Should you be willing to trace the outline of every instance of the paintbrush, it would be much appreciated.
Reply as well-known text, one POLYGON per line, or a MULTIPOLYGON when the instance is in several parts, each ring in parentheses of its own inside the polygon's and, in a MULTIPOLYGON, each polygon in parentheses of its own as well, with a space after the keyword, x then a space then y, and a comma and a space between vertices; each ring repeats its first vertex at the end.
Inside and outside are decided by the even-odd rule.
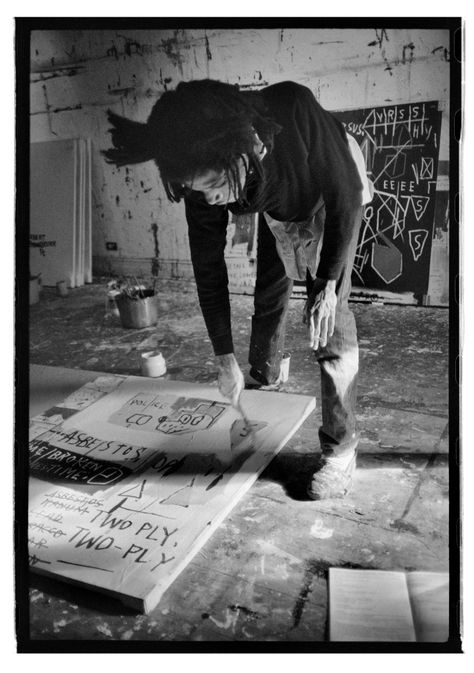
POLYGON ((234 406, 235 408, 241 416, 244 422, 244 425, 251 435, 253 444, 256 444, 256 434, 254 429, 251 424, 251 423, 242 406, 241 401, 239 396, 234 406))

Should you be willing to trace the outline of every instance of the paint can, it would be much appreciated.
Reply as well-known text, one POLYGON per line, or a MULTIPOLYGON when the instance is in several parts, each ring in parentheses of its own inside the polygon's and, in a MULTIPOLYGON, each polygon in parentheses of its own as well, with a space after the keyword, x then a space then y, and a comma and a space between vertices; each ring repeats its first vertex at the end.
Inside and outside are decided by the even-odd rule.
POLYGON ((284 352, 280 364, 280 373, 279 378, 282 383, 286 382, 289 376, 290 358, 291 356, 289 352, 284 352))
POLYGON ((161 352, 157 351, 150 351, 141 354, 141 367, 142 375, 148 377, 156 377, 163 376, 166 372, 166 362, 161 352))
POLYGON ((139 329, 157 324, 158 318, 158 312, 157 297, 153 294, 153 290, 145 290, 143 293, 143 298, 131 298, 122 293, 116 296, 116 301, 118 308, 122 325, 123 327, 139 329))
POLYGON ((67 297, 68 293, 67 285, 65 280, 61 280, 56 283, 56 291, 58 296, 63 297, 67 297))

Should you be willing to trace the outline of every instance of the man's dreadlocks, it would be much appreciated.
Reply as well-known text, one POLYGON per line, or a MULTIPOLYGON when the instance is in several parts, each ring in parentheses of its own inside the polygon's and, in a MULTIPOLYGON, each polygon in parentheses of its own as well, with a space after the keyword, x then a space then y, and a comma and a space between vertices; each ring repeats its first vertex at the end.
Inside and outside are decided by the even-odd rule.
POLYGON ((253 103, 251 94, 242 93, 237 86, 207 79, 179 83, 175 90, 165 92, 155 104, 146 123, 135 122, 108 111, 108 118, 114 128, 110 130, 114 147, 102 153, 108 162, 120 166, 154 160, 157 164, 166 193, 170 200, 178 202, 186 193, 185 183, 210 170, 225 172, 228 180, 239 188, 238 198, 243 197, 239 180, 238 159, 245 154, 249 157, 250 165, 261 179, 260 183, 264 182, 263 168, 255 153, 256 131, 268 151, 272 150, 273 136, 282 128, 264 115, 264 110, 253 103))

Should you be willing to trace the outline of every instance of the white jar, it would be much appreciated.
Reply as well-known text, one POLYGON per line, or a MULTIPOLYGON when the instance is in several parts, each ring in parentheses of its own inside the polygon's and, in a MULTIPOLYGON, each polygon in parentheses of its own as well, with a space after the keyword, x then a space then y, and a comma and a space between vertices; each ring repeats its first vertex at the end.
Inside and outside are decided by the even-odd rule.
POLYGON ((150 377, 158 377, 164 375, 166 372, 166 365, 165 360, 161 352, 157 351, 149 351, 141 354, 141 368, 143 376, 150 377))

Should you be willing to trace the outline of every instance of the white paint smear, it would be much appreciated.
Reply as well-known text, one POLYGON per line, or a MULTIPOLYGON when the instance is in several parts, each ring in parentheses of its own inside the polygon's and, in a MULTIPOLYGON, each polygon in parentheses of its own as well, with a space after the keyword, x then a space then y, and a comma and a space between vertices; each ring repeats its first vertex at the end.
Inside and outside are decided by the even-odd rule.
POLYGON ((104 625, 100 625, 97 627, 97 631, 98 631, 102 634, 109 637, 113 637, 113 634, 108 625, 109 624, 104 623, 104 625))
POLYGON ((266 554, 273 555, 287 560, 294 563, 301 563, 301 559, 299 559, 291 554, 284 551, 279 548, 271 543, 264 540, 257 540, 257 544, 262 552, 266 554))
POLYGON ((326 539, 332 537, 334 531, 330 528, 326 528, 322 520, 320 519, 316 519, 313 525, 310 530, 310 534, 314 537, 320 539, 326 539))
POLYGON ((224 622, 216 620, 211 614, 208 618, 218 627, 226 630, 232 627, 232 631, 235 632, 235 628, 239 617, 239 611, 232 612, 230 608, 227 608, 226 613, 226 618, 224 622))

